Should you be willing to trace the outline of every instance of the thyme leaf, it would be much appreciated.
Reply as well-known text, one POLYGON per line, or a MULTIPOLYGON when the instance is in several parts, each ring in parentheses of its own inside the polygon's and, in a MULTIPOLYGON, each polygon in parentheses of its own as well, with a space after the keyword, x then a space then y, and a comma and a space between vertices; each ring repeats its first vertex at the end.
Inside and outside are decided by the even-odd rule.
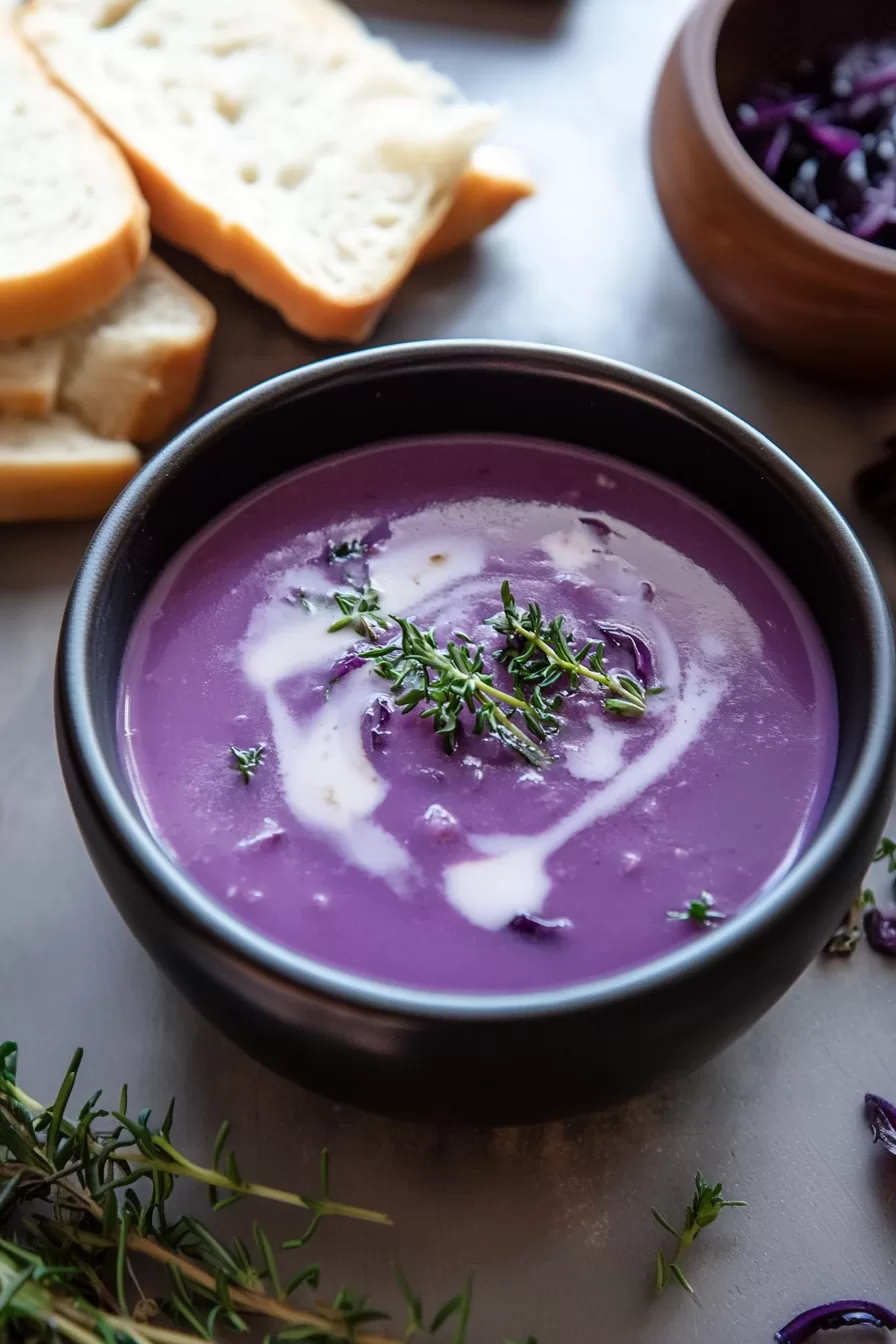
POLYGON ((705 927, 710 927, 714 923, 722 921, 727 917, 724 913, 714 908, 716 903, 712 895, 706 891, 702 891, 699 897, 689 900, 682 910, 671 910, 667 912, 667 919, 677 921, 692 921, 705 927))
POLYGON ((722 1196, 722 1183, 710 1186, 698 1171, 695 1178, 695 1192, 691 1205, 686 1209, 682 1229, 676 1230, 655 1208, 651 1208, 652 1215, 662 1228, 677 1239, 677 1245, 671 1258, 667 1258, 660 1249, 656 1254, 656 1292, 661 1294, 673 1279, 687 1292, 693 1296, 695 1291, 684 1275, 679 1263, 682 1255, 704 1229, 714 1223, 722 1211, 727 1208, 745 1207, 744 1201, 727 1201, 722 1196))
MULTIPOLYGON (((874 893, 869 887, 860 891, 843 917, 840 924, 823 949, 826 955, 843 957, 850 956, 862 939, 863 917, 866 911, 875 907, 876 903, 874 893)), ((896 870, 896 842, 885 835, 880 841, 872 859, 872 865, 886 861, 888 873, 893 874, 896 870)))
MULTIPOLYGON (((54 1100, 45 1106, 28 1096, 17 1083, 17 1044, 0 1043, 0 1232, 0 1340, 7 1344, 191 1344, 220 1339, 225 1331, 247 1332, 249 1316, 272 1322, 264 1344, 398 1344, 398 1338, 379 1329, 387 1314, 369 1305, 365 1296, 343 1287, 330 1301, 294 1302, 297 1292, 318 1289, 321 1266, 310 1263, 291 1275, 281 1274, 277 1254, 302 1248, 324 1218, 335 1216, 388 1225, 386 1215, 332 1200, 327 1155, 322 1155, 319 1192, 302 1196, 246 1180, 227 1145, 228 1125, 219 1130, 209 1167, 190 1159, 172 1142, 173 1102, 159 1125, 152 1125, 150 1111, 131 1112, 125 1087, 116 1109, 101 1107, 101 1093, 94 1093, 71 1118, 66 1114, 79 1073, 82 1051, 75 1054, 54 1100), (253 1225, 254 1250, 238 1237, 225 1241, 199 1218, 172 1212, 172 1197, 181 1179, 207 1186, 213 1209, 253 1196, 304 1209, 310 1220, 302 1235, 277 1246, 258 1223, 253 1225), (168 1273, 167 1296, 151 1298, 142 1289, 137 1266, 149 1259, 168 1273)), ((405 1338, 433 1339, 436 1326, 452 1322, 451 1344, 465 1344, 471 1305, 471 1283, 435 1314, 431 1332, 424 1328, 423 1302, 400 1271, 395 1271, 410 1313, 405 1338)))
POLYGON ((359 591, 344 591, 338 590, 333 593, 333 599, 341 613, 341 617, 328 627, 328 632, 334 633, 350 627, 365 639, 372 643, 376 641, 378 630, 387 630, 391 621, 380 612, 379 593, 367 582, 359 591))
POLYGON ((552 758, 541 744, 560 724, 550 710, 522 697, 509 694, 494 685, 493 676, 485 670, 483 646, 461 641, 449 641, 444 649, 439 646, 432 631, 425 632, 405 618, 395 617, 401 639, 387 646, 360 651, 359 657, 373 661, 375 671, 389 682, 397 705, 404 715, 420 709, 421 717, 430 719, 448 754, 455 750, 462 717, 472 718, 472 733, 492 735, 539 769, 551 763, 552 758))
POLYGON ((233 745, 229 746, 233 759, 230 764, 241 776, 247 785, 253 777, 257 768, 262 764, 266 748, 265 744, 260 744, 254 747, 242 749, 233 745))
POLYGON ((646 688, 634 675, 624 671, 607 671, 604 660, 604 644, 599 641, 587 641, 574 650, 564 627, 565 617, 558 616, 546 623, 540 606, 533 602, 524 610, 517 605, 509 583, 506 579, 501 588, 502 610, 486 622, 506 638, 505 647, 494 656, 509 670, 518 695, 532 695, 536 690, 542 694, 566 677, 570 693, 576 691, 584 679, 600 685, 603 692, 603 707, 606 712, 629 718, 641 717, 645 711, 647 696, 662 692, 660 687, 646 688))
POLYGON ((366 548, 361 539, 346 539, 338 543, 330 542, 327 549, 327 559, 329 564, 338 564, 353 558, 359 558, 365 556, 366 548))

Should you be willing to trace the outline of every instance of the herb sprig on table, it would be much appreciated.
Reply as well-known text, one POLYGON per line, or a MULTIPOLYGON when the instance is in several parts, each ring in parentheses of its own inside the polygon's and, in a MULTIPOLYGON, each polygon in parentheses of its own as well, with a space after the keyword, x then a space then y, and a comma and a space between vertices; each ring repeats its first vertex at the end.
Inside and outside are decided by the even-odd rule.
MULTIPOLYGON (((896 956, 896 916, 885 914, 877 908, 875 896, 870 887, 859 891, 835 932, 825 946, 824 951, 829 956, 850 957, 862 938, 863 926, 869 942, 875 950, 886 956, 896 956)), ((880 841, 872 859, 872 865, 886 861, 888 874, 896 874, 896 841, 884 836, 880 841)))
POLYGON ((683 1224, 680 1230, 674 1228, 655 1208, 651 1208, 652 1215, 664 1230, 677 1239, 677 1245, 671 1258, 667 1259, 661 1249, 656 1252, 656 1292, 661 1294, 673 1279, 691 1295, 695 1296, 693 1288, 686 1278, 680 1266, 680 1261, 684 1253, 704 1229, 714 1223, 724 1209, 745 1207, 745 1201, 729 1201, 722 1198, 722 1183, 710 1186, 698 1171, 695 1178, 695 1193, 691 1205, 686 1209, 683 1224))
POLYGON ((228 1125, 219 1130, 210 1167, 192 1161, 172 1143, 173 1102, 159 1126, 152 1126, 149 1110, 130 1114, 126 1087, 115 1110, 103 1109, 95 1092, 72 1119, 66 1117, 83 1055, 77 1051, 53 1102, 45 1107, 26 1094, 17 1083, 17 1046, 11 1042, 0 1045, 0 1340, 26 1344, 192 1344, 248 1329, 247 1316, 268 1319, 273 1327, 264 1344, 396 1344, 397 1338, 465 1344, 472 1303, 472 1282, 430 1317, 400 1270, 395 1275, 408 1309, 408 1327, 399 1337, 381 1331, 388 1314, 368 1306, 366 1298, 343 1287, 330 1302, 295 1303, 296 1294, 318 1290, 321 1268, 313 1263, 282 1270, 276 1254, 304 1249, 324 1218, 341 1217, 388 1225, 385 1215, 332 1200, 327 1155, 322 1156, 320 1193, 302 1196, 245 1180, 233 1153, 226 1150, 228 1125), (225 1243, 200 1219, 171 1210, 172 1197, 181 1179, 207 1186, 213 1211, 252 1196, 289 1205, 308 1214, 305 1226, 277 1248, 258 1223, 253 1224, 253 1247, 236 1236, 225 1243), (168 1276, 162 1296, 146 1290, 141 1261, 152 1262, 168 1276))

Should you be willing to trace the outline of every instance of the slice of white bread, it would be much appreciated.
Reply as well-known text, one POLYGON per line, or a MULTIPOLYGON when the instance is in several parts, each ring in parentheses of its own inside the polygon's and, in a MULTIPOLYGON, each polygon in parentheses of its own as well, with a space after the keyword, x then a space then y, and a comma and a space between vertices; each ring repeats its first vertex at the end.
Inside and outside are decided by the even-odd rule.
POLYGON ((74 413, 85 424, 103 437, 149 443, 160 436, 194 401, 217 318, 213 305, 156 256, 151 256, 123 294, 96 317, 75 325, 68 333, 59 396, 59 407, 74 413))
POLYGON ((445 216, 472 152, 495 122, 494 109, 461 101, 452 83, 420 64, 405 62, 391 46, 370 37, 359 20, 335 0, 29 0, 16 15, 21 30, 43 58, 52 73, 91 110, 122 145, 150 204, 153 228, 276 306, 288 322, 317 339, 363 339, 445 216))
POLYGON ((141 460, 137 449, 129 443, 104 439, 92 434, 67 415, 55 414, 45 422, 0 415, 0 522, 98 518, 104 513, 127 482, 139 468, 141 460))
POLYGON ((41 337, 25 338, 19 341, 0 342, 0 411, 28 417, 46 418, 57 404, 66 344, 60 335, 51 335, 41 337))
POLYGON ((420 260, 435 259, 471 242, 479 233, 492 226, 520 201, 532 195, 535 189, 521 158, 515 151, 499 145, 483 144, 476 148, 469 165, 459 182, 450 208, 440 227, 420 253, 420 260))
POLYGON ((160 437, 194 400, 216 321, 215 307, 157 257, 152 254, 120 297, 98 313, 55 334, 17 342, 0 343, 0 412, 45 417, 57 407, 75 413, 82 423, 102 437, 148 443, 160 437))
POLYGON ((148 212, 129 167, 116 146, 70 97, 50 83, 39 63, 14 33, 8 16, 0 12, 0 339, 21 337, 49 331, 93 311, 113 298, 133 277, 149 249, 148 212))

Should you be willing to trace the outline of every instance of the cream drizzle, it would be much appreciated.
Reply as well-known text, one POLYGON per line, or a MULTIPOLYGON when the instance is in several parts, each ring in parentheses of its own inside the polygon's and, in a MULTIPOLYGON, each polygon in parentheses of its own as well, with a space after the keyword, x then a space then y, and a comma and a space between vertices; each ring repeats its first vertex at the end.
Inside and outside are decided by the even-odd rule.
MULTIPOLYGON (((411 863, 406 849, 391 833, 370 819, 387 795, 389 785, 375 769, 364 748, 362 730, 364 715, 379 689, 373 671, 360 669, 332 684, 321 708, 306 723, 296 723, 278 687, 290 678, 317 667, 329 667, 358 637, 351 629, 330 633, 333 611, 298 612, 282 603, 282 595, 255 615, 243 651, 243 670, 247 680, 264 694, 285 801, 298 822, 325 837, 347 861, 403 890, 411 863)), ((401 615, 412 606, 415 610, 442 590, 481 571, 485 561, 485 544, 479 537, 442 535, 374 555, 370 567, 371 582, 381 592, 381 609, 401 615)), ((289 578, 312 591, 321 584, 321 573, 296 571, 289 578)))
POLYGON ((473 924, 493 931, 505 927, 517 913, 539 913, 552 887, 546 868, 547 860, 573 837, 596 822, 621 810, 665 775, 677 764, 697 738, 724 695, 724 682, 705 673, 700 667, 688 667, 684 684, 668 729, 641 755, 623 768, 610 783, 591 792, 580 804, 553 826, 533 837, 502 835, 471 837, 472 846, 488 857, 464 861, 446 868, 444 878, 446 897, 452 905, 473 924))
MULTIPOLYGON (((328 577, 306 567, 283 574, 272 599, 254 612, 241 654, 245 679, 265 696, 284 798, 297 821, 321 835, 351 864, 385 880, 399 892, 407 886, 412 861, 401 841, 371 819, 387 795, 389 785, 376 770, 366 752, 362 734, 364 715, 377 691, 375 674, 358 669, 332 686, 323 706, 298 725, 280 691, 283 683, 304 672, 329 669, 357 638, 351 629, 331 634, 332 610, 299 613, 281 600, 289 585, 315 592, 328 577)), ((502 929, 517 912, 538 913, 552 888, 546 862, 571 838, 594 823, 621 810, 670 771, 694 743, 725 692, 724 681, 693 663, 682 677, 677 650, 663 623, 641 608, 667 693, 650 703, 664 730, 641 755, 626 763, 618 729, 597 716, 591 719, 592 736, 566 759, 571 774, 600 783, 579 805, 538 836, 499 835, 471 837, 470 844, 482 856, 445 867, 443 884, 448 901, 470 922, 486 929, 502 929)), ((449 530, 450 511, 439 507, 394 523, 392 543, 370 557, 370 574, 384 610, 421 619, 460 620, 470 599, 484 595, 480 576, 487 557, 482 536, 449 530)), ((682 558, 665 545, 614 522, 616 555, 595 548, 593 532, 556 506, 515 506, 479 499, 460 510, 467 525, 482 512, 482 529, 539 547, 567 581, 594 584, 597 565, 603 582, 611 576, 616 593, 629 604, 640 587, 639 569, 624 557, 627 536, 649 550, 665 580, 673 582, 682 558)), ((706 572, 698 571, 698 588, 718 594, 719 587, 706 572)))

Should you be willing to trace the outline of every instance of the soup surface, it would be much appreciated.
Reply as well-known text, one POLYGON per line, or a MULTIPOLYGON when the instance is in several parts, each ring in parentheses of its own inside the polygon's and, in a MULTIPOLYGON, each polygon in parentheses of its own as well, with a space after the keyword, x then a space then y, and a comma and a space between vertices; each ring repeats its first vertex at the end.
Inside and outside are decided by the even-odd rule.
POLYGON ((176 556, 149 595, 132 632, 120 684, 120 738, 123 760, 149 825, 176 861, 228 910, 266 935, 319 961, 390 982, 442 990, 518 991, 570 984, 642 963, 714 932, 792 864, 819 819, 831 781, 837 735, 834 679, 821 638, 800 598, 774 565, 720 515, 673 485, 598 453, 509 436, 446 438, 387 443, 330 459, 282 478, 225 513, 176 556))

